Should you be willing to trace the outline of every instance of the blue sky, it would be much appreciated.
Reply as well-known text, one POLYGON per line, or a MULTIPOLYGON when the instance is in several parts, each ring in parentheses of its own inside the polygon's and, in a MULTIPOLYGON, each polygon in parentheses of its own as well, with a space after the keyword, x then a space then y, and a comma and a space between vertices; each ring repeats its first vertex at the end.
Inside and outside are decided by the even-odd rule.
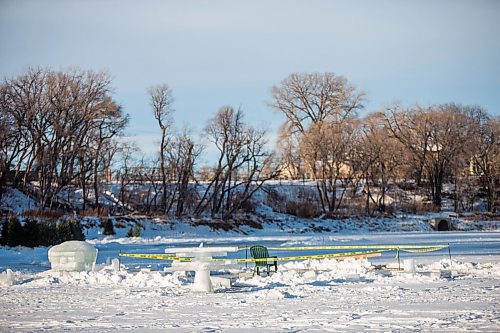
POLYGON ((318 0, 300 1, 173 0, 157 1, 50 1, 0 0, 0 77, 19 75, 30 65, 62 69, 73 67, 109 71, 114 79, 115 97, 131 117, 129 132, 146 153, 156 149, 159 132, 148 103, 146 89, 153 84, 166 83, 172 87, 175 100, 175 123, 177 127, 190 127, 197 136, 208 120, 223 105, 241 106, 251 124, 268 129, 272 136, 284 118, 269 107, 271 87, 293 72, 321 72, 330 71, 345 77, 368 96, 365 113, 376 111, 394 100, 409 104, 417 101, 423 104, 451 102, 481 105, 493 114, 500 115, 500 1, 322 1, 318 0))

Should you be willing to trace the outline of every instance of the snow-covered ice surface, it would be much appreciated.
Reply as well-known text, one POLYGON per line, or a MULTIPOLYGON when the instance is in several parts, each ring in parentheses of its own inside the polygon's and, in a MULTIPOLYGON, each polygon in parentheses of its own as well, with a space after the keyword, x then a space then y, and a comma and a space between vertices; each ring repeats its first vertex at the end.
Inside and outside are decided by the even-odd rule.
MULTIPOLYGON (((101 269, 93 272, 52 272, 47 261, 47 249, 0 248, 0 308, 0 332, 59 332, 63 331, 106 332, 136 331, 141 332, 171 331, 186 332, 250 332, 263 331, 294 332, 383 331, 406 332, 431 331, 448 332, 467 331, 496 332, 500 330, 500 232, 447 232, 347 233, 295 234, 262 231, 250 236, 208 232, 196 235, 185 230, 169 238, 149 230, 144 238, 128 241, 124 238, 106 238, 97 235, 89 241, 99 249, 98 263, 101 269), (119 251, 132 252, 164 253, 166 247, 196 245, 199 240, 206 241, 205 246, 262 244, 275 247, 301 245, 346 244, 451 244, 453 263, 449 259, 447 250, 422 254, 402 253, 402 259, 414 258, 417 274, 374 269, 374 265, 386 264, 397 268, 394 251, 377 258, 339 261, 329 259, 285 262, 279 265, 279 271, 269 276, 238 276, 236 271, 231 272, 234 280, 233 287, 208 294, 191 292, 193 278, 180 272, 165 273, 158 262, 123 258, 120 272, 103 263, 117 256, 119 251)), ((270 255, 291 255, 286 251, 276 251, 270 255)), ((242 250, 237 256, 245 256, 242 250)))
MULTIPOLYGON (((500 261, 500 221, 472 222, 453 218, 454 232, 434 232, 426 221, 433 216, 403 215, 390 219, 303 220, 277 213, 262 204, 259 213, 272 219, 274 223, 264 223, 262 231, 244 226, 232 232, 214 231, 207 226, 195 226, 196 220, 179 221, 136 219, 119 221, 124 227, 115 226, 116 236, 104 236, 95 219, 89 218, 84 221, 87 241, 98 249, 97 270, 89 272, 51 272, 46 248, 29 249, 0 247, 0 332, 120 332, 125 331, 148 332, 172 331, 179 332, 361 332, 416 332, 427 331, 450 332, 465 331, 500 332, 500 261), (192 292, 193 277, 179 272, 167 273, 163 271, 170 263, 145 259, 121 258, 122 268, 118 271, 112 261, 120 252, 141 253, 164 253, 166 247, 198 246, 201 241, 207 246, 231 246, 248 247, 257 244, 273 247, 321 245, 432 244, 451 244, 452 263, 446 250, 430 253, 401 253, 401 260, 414 259, 417 273, 412 274, 388 270, 374 270, 379 265, 398 267, 394 252, 387 252, 376 258, 339 261, 329 259, 285 262, 279 264, 278 272, 268 276, 238 275, 238 270, 213 272, 220 275, 229 273, 233 281, 232 289, 220 288, 209 294, 192 292), (124 237, 137 221, 142 227, 141 237, 133 238, 124 237)), ((15 199, 21 195, 12 190, 2 205, 17 212, 35 207, 31 201, 15 199)), ((287 256, 331 252, 327 251, 271 251, 271 255, 287 256)), ((228 257, 246 257, 244 251, 230 253, 228 257)))

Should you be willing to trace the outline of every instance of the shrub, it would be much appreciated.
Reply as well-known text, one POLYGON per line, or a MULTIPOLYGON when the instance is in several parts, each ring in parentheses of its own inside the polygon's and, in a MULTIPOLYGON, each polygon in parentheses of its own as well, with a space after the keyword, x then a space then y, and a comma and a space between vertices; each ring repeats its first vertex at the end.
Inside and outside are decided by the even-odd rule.
POLYGON ((396 216, 395 215, 397 211, 397 209, 395 205, 396 204, 388 204, 390 205, 386 205, 385 209, 385 213, 392 216, 396 216))
POLYGON ((60 218, 66 214, 62 211, 56 210, 47 210, 37 209, 35 210, 28 210, 24 212, 23 213, 23 217, 28 218, 30 217, 35 218, 50 218, 55 219, 60 218))
POLYGON ((9 219, 5 218, 2 223, 2 231, 0 237, 0 245, 4 246, 7 245, 8 235, 8 230, 7 226, 8 224, 8 220, 9 219))
POLYGON ((401 210, 406 213, 420 214, 424 214, 428 212, 438 212, 440 211, 440 207, 431 203, 427 202, 411 202, 409 203, 403 203, 401 207, 401 210))
POLYGON ((67 241, 72 240, 72 228, 69 222, 65 221, 62 221, 57 224, 57 228, 58 242, 61 243, 67 241))
POLYGON ((127 234, 127 237, 139 237, 141 236, 142 226, 141 228, 140 224, 135 224, 135 226, 133 228, 131 227, 127 234))
POLYGON ((57 225, 55 221, 44 221, 39 223, 38 228, 39 226, 39 233, 38 246, 49 246, 53 245, 61 243, 60 242, 60 238, 58 234, 58 230, 57 225))
POLYGON ((109 216, 110 213, 108 208, 103 207, 99 207, 101 208, 89 209, 79 211, 79 215, 82 216, 95 216, 104 217, 109 216))
POLYGON ((47 246, 55 245, 70 240, 85 240, 79 221, 71 220, 63 220, 58 222, 54 221, 44 221, 40 222, 34 219, 26 220, 23 227, 17 218, 13 218, 7 222, 5 222, 2 231, 2 245, 6 245, 11 247, 20 246, 24 246, 28 247, 47 246))
POLYGON ((126 228, 126 225, 121 221, 116 221, 115 219, 114 227, 117 228, 121 229, 126 228))
POLYGON ((116 233, 114 230, 114 228, 112 220, 109 218, 105 218, 102 224, 103 230, 104 228, 103 233, 105 235, 115 235, 116 233))
POLYGON ((79 221, 71 219, 68 222, 70 226, 72 235, 72 240, 84 241, 85 239, 84 233, 83 232, 82 227, 79 221))
POLYGON ((282 207, 287 205, 283 204, 286 202, 286 196, 282 195, 276 190, 271 188, 268 192, 266 203, 269 206, 275 211, 280 212, 286 211, 286 207, 282 207))
POLYGON ((19 246, 22 242, 24 237, 23 232, 23 228, 18 218, 16 217, 10 219, 7 225, 7 229, 8 237, 6 245, 12 247, 19 246))
POLYGON ((313 218, 318 216, 319 214, 317 207, 312 203, 308 201, 302 200, 298 201, 291 201, 287 202, 286 207, 286 211, 287 213, 298 217, 305 218, 313 218))
POLYGON ((39 223, 35 220, 26 220, 23 229, 23 236, 21 241, 21 245, 32 248, 38 246, 40 240, 39 237, 40 232, 39 223))
POLYGON ((405 191, 412 191, 416 190, 417 187, 415 183, 413 182, 401 182, 397 184, 399 188, 405 191))
MULTIPOLYGON (((355 197, 348 200, 343 200, 339 208, 336 213, 336 218, 341 218, 345 216, 361 216, 367 214, 366 209, 366 197, 355 197)), ((370 202, 370 208, 373 209, 373 204, 370 202)), ((333 216, 328 216, 328 214, 324 217, 335 217, 333 216)))
POLYGON ((241 203, 240 210, 246 213, 255 213, 257 205, 253 200, 249 199, 247 200, 246 200, 241 203))

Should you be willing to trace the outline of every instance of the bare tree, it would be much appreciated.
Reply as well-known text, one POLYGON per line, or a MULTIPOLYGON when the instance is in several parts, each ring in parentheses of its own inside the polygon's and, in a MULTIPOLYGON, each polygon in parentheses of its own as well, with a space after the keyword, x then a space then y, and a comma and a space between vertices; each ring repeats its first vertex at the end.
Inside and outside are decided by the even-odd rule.
POLYGON ((60 72, 38 69, 32 69, 15 78, 5 80, 1 92, 1 118, 10 121, 15 127, 15 132, 19 139, 9 144, 9 156, 6 160, 10 169, 15 162, 17 175, 21 174, 20 169, 24 168, 23 184, 28 184, 28 176, 35 171, 38 179, 37 192, 41 206, 50 208, 58 202, 58 193, 72 182, 86 178, 91 160, 87 155, 91 153, 95 137, 100 125, 104 124, 107 134, 101 137, 101 146, 117 134, 116 128, 125 126, 126 121, 117 104, 112 100, 109 73, 75 70, 60 72))
POLYGON ((143 157, 134 165, 129 177, 131 182, 138 182, 139 185, 134 204, 134 208, 148 214, 158 211, 158 194, 160 193, 161 183, 161 176, 159 173, 159 156, 155 156, 155 158, 149 159, 143 157))
POLYGON ((148 90, 150 97, 150 103, 153 109, 154 118, 156 119, 161 130, 160 157, 160 172, 162 177, 163 195, 163 204, 166 212, 168 207, 167 200, 168 202, 166 165, 165 156, 165 151, 168 144, 167 131, 170 127, 172 121, 171 116, 173 112, 173 100, 171 88, 165 84, 154 86, 148 90))
POLYGON ((430 140, 429 153, 426 162, 426 168, 432 195, 433 203, 438 206, 441 206, 443 183, 448 173, 452 172, 456 163, 467 158, 466 151, 469 142, 474 135, 467 112, 468 107, 452 104, 444 104, 436 107, 430 118, 430 140))
POLYGON ((35 132, 38 134, 44 130, 44 124, 45 106, 47 102, 44 92, 46 77, 46 72, 40 69, 29 69, 26 73, 12 79, 5 79, 0 88, 0 121, 2 127, 0 145, 1 150, 0 161, 0 197, 8 174, 14 169, 15 173, 12 180, 15 186, 21 180, 26 181, 30 172, 29 164, 34 158, 36 146, 35 143, 40 141, 40 135, 34 136, 35 132), (24 177, 20 169, 25 168, 24 177), (37 132, 34 128, 38 128, 37 132))
POLYGON ((242 110, 235 110, 231 107, 224 107, 208 122, 205 132, 210 141, 214 144, 218 151, 218 158, 213 177, 206 189, 196 208, 195 213, 200 214, 203 210, 208 209, 212 217, 219 217, 225 219, 231 218, 234 212, 241 208, 266 181, 277 176, 279 172, 263 173, 272 162, 272 154, 265 149, 265 132, 257 130, 244 123, 242 110))
POLYGON ((203 149, 201 145, 196 144, 189 134, 187 130, 180 134, 181 135, 174 136, 167 148, 168 152, 168 160, 169 168, 173 177, 173 181, 175 185, 173 192, 175 194, 171 199, 168 211, 175 204, 175 215, 179 217, 183 215, 187 204, 192 203, 190 200, 194 195, 194 193, 190 193, 189 185, 190 181, 194 179, 194 166, 203 149))
POLYGON ((441 206, 443 183, 447 177, 451 176, 457 164, 467 158, 469 143, 474 136, 475 130, 471 122, 470 112, 472 108, 455 104, 444 104, 425 108, 418 106, 412 109, 404 110, 391 110, 385 115, 386 125, 391 132, 411 153, 415 160, 417 181, 418 186, 425 172, 429 185, 433 203, 437 206, 441 206))
POLYGON ((101 108, 102 114, 98 115, 94 122, 94 131, 92 153, 93 151, 93 183, 95 200, 94 207, 99 209, 99 181, 103 178, 99 176, 99 171, 105 172, 112 156, 118 148, 116 141, 112 141, 113 138, 121 133, 127 125, 128 117, 124 117, 120 108, 113 102, 108 100, 110 104, 103 104, 102 109, 101 108))
POLYGON ((132 176, 132 170, 136 164, 134 157, 140 150, 134 145, 128 144, 123 144, 118 152, 120 162, 116 174, 116 179, 118 180, 120 187, 120 194, 119 198, 121 204, 122 214, 125 214, 129 205, 130 201, 130 192, 128 191, 128 187, 131 183, 133 181, 132 176))
POLYGON ((393 137, 397 138, 406 148, 409 152, 413 160, 412 164, 414 167, 414 177, 418 187, 422 187, 423 175, 426 161, 430 151, 430 132, 432 126, 430 120, 430 110, 417 105, 413 108, 403 109, 399 103, 395 103, 387 108, 383 113, 385 118, 386 125, 393 137))
POLYGON ((299 179, 305 177, 305 169, 303 160, 301 158, 299 150, 300 134, 298 133, 294 133, 289 127, 287 123, 283 123, 280 127, 277 144, 280 155, 282 172, 281 176, 290 179, 299 179))
POLYGON ((479 135, 477 137, 479 140, 476 146, 477 150, 473 156, 473 168, 472 172, 479 175, 479 177, 481 184, 485 190, 487 199, 487 207, 488 211, 493 212, 497 211, 499 206, 498 199, 498 194, 500 186, 500 119, 497 117, 493 117, 480 124, 481 126, 479 135))
POLYGON ((273 107, 285 115, 286 121, 282 127, 292 139, 285 147, 286 151, 282 155, 288 159, 287 164, 292 161, 293 149, 290 144, 295 143, 300 145, 300 155, 316 182, 321 205, 324 212, 332 213, 339 208, 344 194, 343 191, 338 201, 336 190, 338 181, 345 181, 349 183, 352 176, 349 170, 350 137, 352 133, 352 120, 356 118, 357 111, 363 107, 364 93, 356 91, 355 87, 343 77, 330 73, 292 74, 282 81, 280 85, 272 88, 273 107))
POLYGON ((364 180, 365 184, 364 191, 366 198, 365 210, 366 214, 371 215, 372 211, 370 207, 371 202, 380 212, 386 212, 386 193, 389 188, 391 181, 395 181, 404 163, 404 147, 398 140, 393 137, 384 125, 384 116, 378 113, 367 116, 360 124, 354 156, 353 163, 353 167, 358 171, 364 180), (380 191, 379 195, 374 197, 372 187, 378 187, 380 191))
POLYGON ((352 182, 354 175, 350 155, 352 154, 354 146, 355 124, 351 121, 346 121, 339 123, 325 121, 313 124, 307 132, 302 136, 300 146, 300 153, 312 175, 315 181, 320 201, 321 207, 324 213, 332 214, 339 209, 341 203, 348 185, 352 182), (341 182, 342 184, 342 190, 339 197, 337 191, 341 182))
POLYGON ((275 109, 283 113, 287 119, 289 128, 302 133, 306 132, 311 124, 326 121, 342 122, 354 116, 357 110, 362 109, 365 95, 363 92, 357 92, 354 86, 347 81, 344 77, 327 72, 328 73, 305 73, 299 74, 295 73, 290 75, 278 86, 274 86, 271 91, 273 100, 272 105, 275 109))

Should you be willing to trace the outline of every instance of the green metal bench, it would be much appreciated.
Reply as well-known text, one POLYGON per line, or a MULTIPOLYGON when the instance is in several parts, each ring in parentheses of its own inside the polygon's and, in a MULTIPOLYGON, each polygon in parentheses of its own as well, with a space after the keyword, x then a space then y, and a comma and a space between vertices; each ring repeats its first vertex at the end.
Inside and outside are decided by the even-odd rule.
MULTIPOLYGON (((268 259, 277 258, 277 256, 269 256, 269 254, 268 249, 264 246, 257 245, 255 246, 250 247, 250 252, 253 259, 268 259)), ((277 262, 278 261, 274 260, 270 263, 266 260, 267 261, 255 261, 254 273, 255 275, 255 271, 259 276, 260 274, 260 269, 264 269, 266 270, 268 275, 271 273, 270 268, 274 266, 274 272, 277 272, 277 262)))

